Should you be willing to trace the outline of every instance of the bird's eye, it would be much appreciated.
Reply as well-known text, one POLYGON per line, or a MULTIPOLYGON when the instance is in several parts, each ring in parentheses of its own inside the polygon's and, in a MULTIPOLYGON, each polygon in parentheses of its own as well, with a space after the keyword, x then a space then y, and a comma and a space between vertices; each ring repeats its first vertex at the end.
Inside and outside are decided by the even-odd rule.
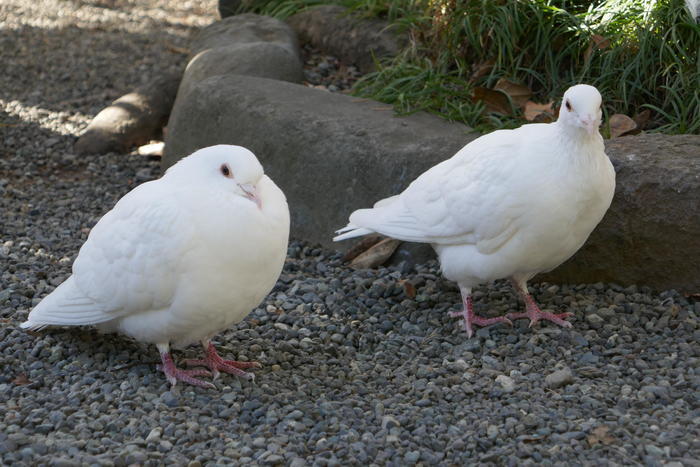
POLYGON ((565 105, 568 111, 572 111, 572 107, 569 101, 567 99, 565 102, 565 105))
POLYGON ((222 164, 220 168, 221 173, 226 177, 229 178, 233 177, 232 176, 231 171, 228 165, 229 164, 222 164))

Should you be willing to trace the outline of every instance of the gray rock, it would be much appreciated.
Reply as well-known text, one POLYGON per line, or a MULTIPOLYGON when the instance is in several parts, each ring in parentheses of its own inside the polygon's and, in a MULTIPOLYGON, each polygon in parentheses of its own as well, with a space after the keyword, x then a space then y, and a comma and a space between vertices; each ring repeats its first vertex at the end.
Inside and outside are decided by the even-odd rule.
POLYGON ((160 440, 162 432, 162 428, 160 427, 156 427, 151 430, 147 437, 146 436, 145 443, 147 443, 156 442, 160 440))
POLYGON ((504 375, 498 375, 495 379, 496 382, 502 387, 505 392, 509 393, 514 391, 515 387, 515 383, 511 377, 504 375))
POLYGON ((395 117, 389 106, 344 95, 330 93, 284 82, 243 76, 216 76, 200 82, 182 99, 178 99, 169 122, 163 164, 164 169, 199 148, 219 143, 238 144, 249 148, 258 156, 267 172, 286 194, 292 215, 292 236, 330 246, 334 230, 347 224, 347 215, 359 206, 371 206, 377 199, 399 192, 421 173, 450 155, 476 137, 467 127, 421 113, 405 117, 395 117))
POLYGON ((193 42, 191 49, 192 57, 188 64, 177 92, 176 108, 177 102, 185 98, 193 86, 209 77, 221 75, 247 75, 294 82, 300 82, 303 78, 303 68, 296 36, 289 26, 282 22, 270 17, 252 14, 243 14, 216 22, 201 30, 193 42))
POLYGON ((272 17, 247 13, 239 15, 232 16, 213 23, 200 31, 193 40, 190 47, 191 56, 195 56, 203 51, 227 46, 263 42, 278 45, 294 55, 299 56, 298 40, 295 32, 287 24, 272 17))
POLYGON ((322 50, 339 58, 346 63, 355 65, 363 72, 373 71, 375 67, 375 58, 395 57, 407 42, 407 37, 398 33, 395 28, 384 20, 363 18, 351 13, 347 8, 336 5, 324 5, 295 14, 286 20, 297 33, 302 41, 307 41, 322 50))
POLYGON ((218 75, 233 74, 256 76, 293 82, 300 82, 303 77, 301 60, 298 55, 276 43, 264 42, 247 43, 235 44, 204 50, 191 59, 183 76, 178 93, 179 97, 188 93, 192 86, 209 77, 218 75))
POLYGON ((564 386, 573 382, 573 375, 570 368, 567 367, 556 371, 550 374, 545 377, 545 385, 551 388, 558 388, 564 386))
POLYGON ((586 320, 592 328, 597 329, 601 327, 604 324, 605 320, 597 314, 593 313, 589 313, 588 315, 587 313, 585 318, 586 320))
POLYGON ((166 73, 155 78, 150 82, 121 97, 97 114, 76 142, 74 148, 77 154, 105 154, 111 152, 128 152, 132 147, 146 143, 156 135, 166 123, 175 99, 182 74, 180 70, 176 73, 166 73))
POLYGON ((404 459, 407 465, 413 465, 417 463, 420 458, 420 452, 416 450, 414 451, 410 451, 405 454, 404 459))

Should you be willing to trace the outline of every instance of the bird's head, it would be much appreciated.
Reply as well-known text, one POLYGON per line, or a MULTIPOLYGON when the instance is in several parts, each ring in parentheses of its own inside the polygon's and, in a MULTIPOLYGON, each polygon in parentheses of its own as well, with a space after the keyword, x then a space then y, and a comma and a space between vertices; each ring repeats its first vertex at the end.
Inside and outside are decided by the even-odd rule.
POLYGON ((168 169, 167 174, 185 178, 188 182, 205 184, 209 186, 216 186, 252 201, 260 208, 262 207, 261 201, 258 191, 258 184, 264 174, 263 168, 254 154, 247 149, 240 146, 230 145, 217 145, 200 149, 168 169))
POLYGON ((559 112, 559 116, 558 121, 567 126, 573 128, 583 129, 589 134, 596 134, 601 123, 602 117, 602 98, 599 92, 595 87, 584 84, 579 84, 569 88, 564 94, 559 112))

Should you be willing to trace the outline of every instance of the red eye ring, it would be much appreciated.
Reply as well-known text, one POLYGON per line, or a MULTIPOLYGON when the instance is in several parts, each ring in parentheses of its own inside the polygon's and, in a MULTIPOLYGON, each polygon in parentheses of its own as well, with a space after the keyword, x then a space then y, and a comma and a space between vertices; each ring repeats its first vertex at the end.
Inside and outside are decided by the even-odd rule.
POLYGON ((232 174, 229 166, 227 165, 229 164, 222 164, 220 168, 220 171, 224 176, 228 178, 232 178, 232 174))

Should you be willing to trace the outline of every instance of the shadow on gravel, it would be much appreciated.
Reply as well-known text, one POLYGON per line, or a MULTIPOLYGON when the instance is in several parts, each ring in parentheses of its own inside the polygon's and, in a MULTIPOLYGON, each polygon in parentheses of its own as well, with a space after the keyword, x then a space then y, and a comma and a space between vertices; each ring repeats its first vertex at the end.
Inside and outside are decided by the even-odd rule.
POLYGON ((18 101, 27 106, 34 106, 53 111, 79 111, 92 116, 116 98, 153 78, 154 74, 174 70, 185 64, 185 32, 181 35, 169 34, 163 29, 188 28, 175 23, 149 21, 156 24, 149 28, 153 33, 138 34, 106 27, 85 28, 70 26, 56 29, 25 26, 18 29, 0 29, 0 58, 8 85, 0 89, 0 99, 8 101, 18 101), (124 56, 132 58, 124 63, 124 56))

